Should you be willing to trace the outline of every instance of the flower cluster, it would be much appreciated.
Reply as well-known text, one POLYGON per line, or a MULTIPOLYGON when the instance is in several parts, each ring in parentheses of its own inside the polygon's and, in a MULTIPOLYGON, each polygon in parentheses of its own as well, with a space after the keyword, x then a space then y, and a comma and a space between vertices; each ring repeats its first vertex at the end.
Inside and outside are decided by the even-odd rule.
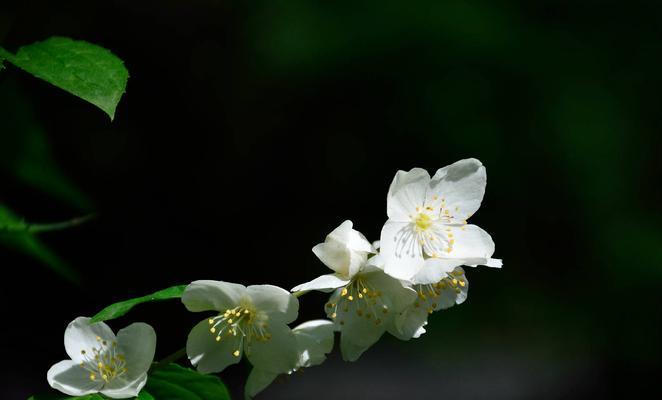
MULTIPOLYGON (((478 209, 485 193, 486 173, 484 166, 476 159, 466 159, 440 169, 432 177, 424 170, 398 171, 389 189, 387 197, 387 220, 382 229, 380 240, 371 244, 347 219, 326 236, 325 241, 313 247, 312 251, 331 272, 295 287, 290 291, 271 285, 246 286, 222 281, 200 280, 187 285, 181 300, 189 311, 206 315, 189 333, 186 348, 187 357, 200 373, 217 373, 246 357, 253 367, 245 387, 246 398, 250 398, 264 389, 279 375, 320 364, 333 347, 335 331, 340 333, 340 347, 343 359, 354 362, 386 332, 402 340, 417 338, 424 333, 429 314, 466 301, 469 284, 464 267, 478 266, 501 267, 501 261, 493 258, 494 244, 488 232, 466 222, 478 209), (292 329, 289 325, 298 317, 299 296, 310 291, 332 293, 325 305, 326 320, 307 321, 292 329)), ((86 318, 79 318, 70 324, 65 334, 65 347, 71 359, 54 365, 47 375, 52 387, 71 395, 81 395, 98 392, 117 399, 136 396, 147 380, 146 373, 154 354, 155 334, 147 324, 134 324, 114 335, 104 323, 90 325, 86 318)))

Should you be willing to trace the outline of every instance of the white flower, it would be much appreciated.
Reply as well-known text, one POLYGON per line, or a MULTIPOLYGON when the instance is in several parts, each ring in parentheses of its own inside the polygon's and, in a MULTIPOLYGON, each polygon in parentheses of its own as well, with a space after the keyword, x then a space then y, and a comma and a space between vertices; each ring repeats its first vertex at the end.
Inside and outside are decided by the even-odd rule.
MULTIPOLYGON (((332 351, 334 340, 334 331, 333 322, 326 320, 313 320, 301 324, 293 329, 293 333, 296 339, 296 353, 298 357, 297 363, 292 370, 286 373, 290 374, 300 369, 310 367, 321 364, 326 358, 326 354, 332 351)), ((271 372, 262 370, 256 367, 251 372, 246 382, 245 391, 246 398, 252 398, 271 384, 278 374, 271 372)))
POLYGON ((424 327, 427 323, 428 315, 436 311, 449 308, 456 304, 460 304, 466 300, 468 293, 469 283, 464 271, 459 265, 478 260, 444 260, 431 258, 425 261, 425 265, 418 274, 412 278, 413 289, 416 291, 418 298, 395 318, 395 323, 389 327, 389 333, 402 340, 407 340, 420 337, 425 331, 424 327))
POLYGON ((365 263, 369 254, 376 252, 372 246, 361 233, 353 229, 352 221, 346 220, 326 237, 325 242, 317 245, 312 249, 313 253, 328 267, 336 273, 321 276, 309 282, 299 285, 291 290, 294 292, 314 290, 327 291, 346 285, 365 263))
POLYGON ((341 350, 344 360, 355 361, 365 350, 378 341, 389 325, 393 323, 393 318, 414 301, 416 293, 400 281, 385 274, 381 257, 376 255, 368 259, 368 254, 375 251, 373 247, 362 234, 352 229, 351 221, 345 221, 342 225, 332 232, 324 243, 315 247, 313 251, 324 263, 337 273, 322 276, 310 282, 295 287, 291 291, 315 290, 326 291, 335 290, 326 306, 327 315, 334 321, 336 330, 341 332, 341 350))
POLYGON ((239 362, 243 352, 255 368, 274 373, 284 373, 291 370, 297 364, 296 339, 287 324, 295 320, 298 313, 298 300, 284 289, 270 285, 255 285, 246 287, 239 284, 218 281, 203 280, 190 283, 183 294, 182 301, 188 310, 193 312, 214 311, 218 313, 196 325, 189 334, 186 349, 189 359, 200 373, 220 372, 228 366, 239 362))
POLYGON ((381 248, 380 252, 385 260, 385 272, 398 279, 409 279, 419 271, 425 258, 466 259, 485 260, 486 265, 495 267, 500 266, 500 261, 489 258, 494 252, 494 244, 489 234, 477 226, 468 224, 466 220, 477 211, 484 195, 486 183, 486 172, 484 166, 477 159, 465 159, 440 169, 431 177, 424 169, 414 168, 408 172, 398 171, 390 187, 387 198, 387 211, 389 219, 382 229, 380 244, 381 248))
POLYGON ((64 336, 65 350, 71 359, 62 361, 52 366, 47 373, 47 378, 51 387, 71 396, 82 396, 94 393, 100 393, 111 398, 129 398, 136 397, 147 381, 147 372, 153 360, 156 343, 156 336, 152 327, 144 323, 134 323, 119 331, 117 335, 103 322, 90 324, 90 318, 78 317, 67 326, 64 336))

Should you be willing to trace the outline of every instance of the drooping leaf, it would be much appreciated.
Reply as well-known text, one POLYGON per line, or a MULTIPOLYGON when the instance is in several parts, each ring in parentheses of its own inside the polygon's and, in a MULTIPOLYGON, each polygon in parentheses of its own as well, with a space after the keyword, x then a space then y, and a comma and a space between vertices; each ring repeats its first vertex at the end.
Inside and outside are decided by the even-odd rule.
POLYGON ((230 400, 229 392, 223 383, 217 376, 211 375, 203 375, 191 369, 180 366, 176 364, 169 364, 151 372, 146 385, 146 390, 157 400, 230 400))
POLYGON ((83 41, 79 41, 63 37, 52 37, 41 42, 37 42, 20 48, 15 55, 1 49, 0 56, 23 70, 95 105, 107 113, 112 121, 114 117, 117 105, 125 91, 128 78, 128 72, 124 65, 122 60, 105 48, 83 41))
POLYGON ((0 168, 21 182, 39 190, 80 210, 88 211, 92 209, 91 201, 61 169, 52 154, 45 132, 37 122, 31 105, 20 87, 13 79, 3 79, 0 83, 0 108, 3 112, 0 121, 0 152, 0 168))
POLYGON ((186 285, 178 285, 158 291, 148 295, 127 300, 119 302, 109 305, 92 317, 91 323, 114 319, 124 315, 128 312, 135 306, 142 303, 156 301, 178 298, 182 296, 186 285))
MULTIPOLYGON (((49 267, 55 272, 72 283, 79 283, 79 277, 75 270, 74 270, 58 256, 38 239, 36 235, 28 231, 22 232, 2 232, 0 229, 0 243, 6 246, 17 250, 33 257, 49 267)), ((19 227, 26 223, 8 208, 0 203, 0 226, 13 227, 19 227)))

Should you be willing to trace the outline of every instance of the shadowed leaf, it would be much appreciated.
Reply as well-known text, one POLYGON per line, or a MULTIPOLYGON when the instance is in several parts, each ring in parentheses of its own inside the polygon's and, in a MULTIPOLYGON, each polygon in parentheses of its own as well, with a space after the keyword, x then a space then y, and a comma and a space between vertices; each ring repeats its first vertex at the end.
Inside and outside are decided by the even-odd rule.
POLYGON ((155 369, 149 376, 146 388, 153 396, 156 400, 223 400, 230 399, 229 392, 221 380, 217 377, 213 375, 203 375, 191 369, 182 367, 176 364, 169 364, 161 368, 155 369))
MULTIPOLYGON (((29 255, 43 263, 49 267, 55 272, 72 283, 79 283, 79 276, 75 271, 58 256, 39 240, 35 234, 30 232, 3 232, 0 228, 0 243, 8 247, 12 248, 29 255)), ((19 217, 4 205, 0 204, 0 227, 18 227, 26 225, 23 219, 19 217)))

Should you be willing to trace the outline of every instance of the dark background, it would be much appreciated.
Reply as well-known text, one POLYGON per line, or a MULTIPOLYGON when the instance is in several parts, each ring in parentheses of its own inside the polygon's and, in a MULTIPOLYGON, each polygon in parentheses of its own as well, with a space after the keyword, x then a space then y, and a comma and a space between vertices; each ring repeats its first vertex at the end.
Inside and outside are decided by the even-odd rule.
MULTIPOLYGON (((229 280, 246 284, 271 283, 288 288, 327 272, 309 249, 346 218, 374 241, 385 219, 385 194, 396 170, 421 166, 431 171, 465 157, 477 157, 486 165, 489 179, 483 207, 471 220, 492 234, 505 268, 470 270, 471 292, 466 304, 432 315, 427 335, 406 344, 386 336, 354 364, 341 363, 337 349, 327 363, 269 387, 262 398, 391 398, 517 399, 632 398, 646 393, 660 372, 662 326, 660 284, 662 273, 661 157, 662 7, 657 2, 541 1, 400 1, 127 1, 10 2, 0 6, 0 45, 10 50, 57 34, 104 45, 125 61, 131 77, 114 122, 91 105, 9 66, 0 75, 0 203, 32 222, 62 221, 93 210, 99 218, 81 227, 39 236, 43 246, 26 252, 5 236, 1 247, 3 398, 19 399, 47 390, 46 369, 65 357, 62 336, 67 323, 79 315, 91 315, 109 303, 197 279, 229 280), (51 268, 66 263, 80 274, 80 285, 69 282, 51 268)), ((159 337, 157 358, 182 347, 189 329, 204 316, 188 314, 177 301, 142 306, 110 325, 116 330, 137 319, 152 323, 159 337)), ((323 317, 324 294, 303 296, 300 320, 323 317)), ((239 399, 248 365, 228 369, 221 375, 239 399)))

